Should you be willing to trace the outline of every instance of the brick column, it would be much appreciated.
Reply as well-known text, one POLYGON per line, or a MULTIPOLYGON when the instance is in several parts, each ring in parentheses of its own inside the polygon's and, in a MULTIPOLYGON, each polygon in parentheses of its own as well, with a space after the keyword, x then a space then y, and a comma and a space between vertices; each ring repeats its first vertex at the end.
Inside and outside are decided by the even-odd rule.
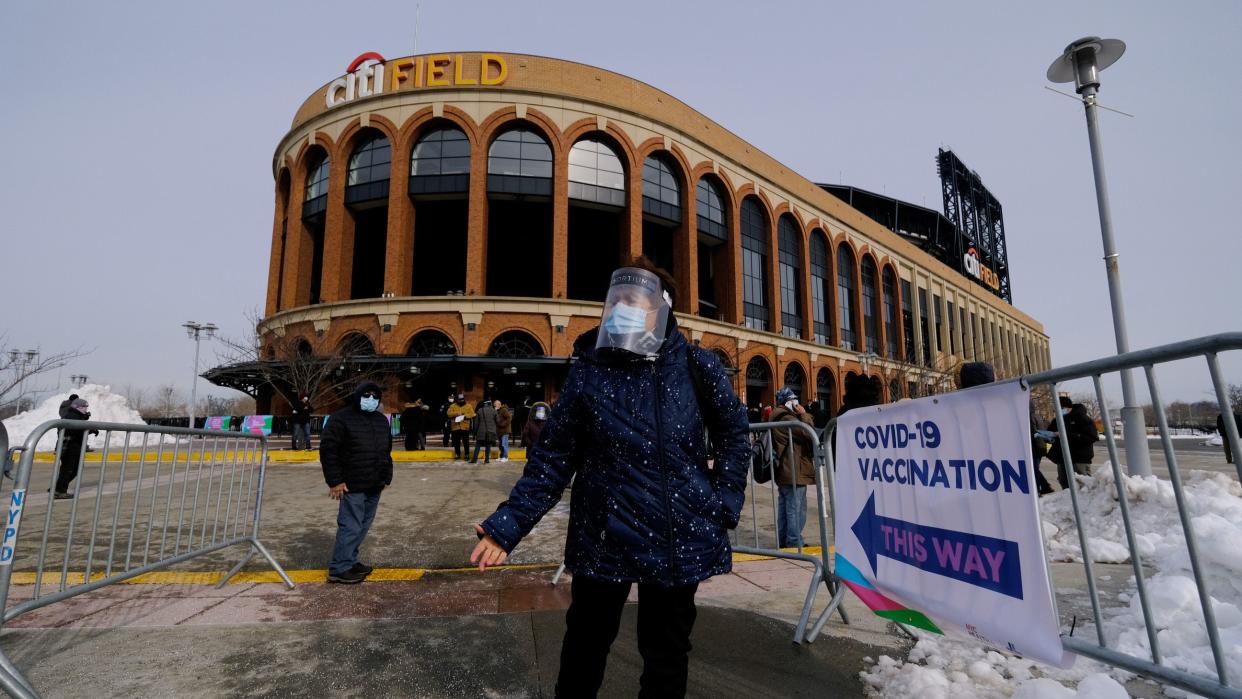
POLYGON ((390 189, 388 203, 388 213, 384 281, 383 291, 400 296, 409 296, 412 292, 414 204, 408 194, 408 185, 410 165, 409 157, 412 145, 403 138, 392 144, 392 162, 390 166, 390 189))
POLYGON ((675 276, 680 292, 675 304, 677 311, 689 314, 697 314, 699 306, 698 277, 697 222, 696 217, 697 203, 687 187, 682 193, 682 221, 674 233, 674 260, 675 276))
POLYGON ((486 271, 488 212, 487 181, 487 155, 485 146, 481 144, 477 149, 472 147, 467 229, 467 252, 465 286, 466 293, 473 295, 486 295, 486 271))
POLYGON ((568 149, 557 149, 553 170, 552 225, 552 269, 551 298, 566 299, 568 294, 568 202, 568 149))
POLYGON ((332 157, 325 222, 324 245, 322 269, 321 301, 338 301, 349 299, 351 285, 355 226, 352 214, 346 209, 344 198, 349 152, 342 146, 332 157))

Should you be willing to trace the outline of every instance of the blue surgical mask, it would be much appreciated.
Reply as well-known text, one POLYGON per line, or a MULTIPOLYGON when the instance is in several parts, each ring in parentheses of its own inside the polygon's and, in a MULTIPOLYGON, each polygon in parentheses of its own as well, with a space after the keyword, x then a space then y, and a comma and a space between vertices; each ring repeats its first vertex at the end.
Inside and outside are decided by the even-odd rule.
POLYGON ((606 332, 613 334, 626 334, 646 331, 646 323, 647 311, 618 301, 614 306, 611 313, 603 325, 606 332))
POLYGON ((1062 408, 1060 412, 1061 412, 1062 415, 1066 415, 1070 412, 1070 408, 1062 408))
POLYGON ((380 402, 377 397, 367 397, 365 396, 361 398, 360 406, 363 411, 369 412, 373 412, 378 409, 380 402))

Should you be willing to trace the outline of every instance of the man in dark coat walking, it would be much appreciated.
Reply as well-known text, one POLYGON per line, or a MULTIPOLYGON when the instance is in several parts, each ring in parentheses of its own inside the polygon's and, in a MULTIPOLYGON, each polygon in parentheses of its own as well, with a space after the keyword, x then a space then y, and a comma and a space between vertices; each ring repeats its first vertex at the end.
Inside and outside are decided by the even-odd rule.
MULTIPOLYGON (((809 434, 804 430, 795 428, 772 430, 772 447, 775 454, 776 482, 778 487, 777 530, 778 548, 798 548, 804 546, 802 534, 806 521, 807 509, 806 486, 815 484, 814 461, 814 444, 809 434), (796 471, 790 464, 796 465, 796 471)), ((777 391, 775 406, 770 417, 771 422, 801 422, 813 427, 813 418, 801 404, 795 391, 788 385, 777 391)))
POLYGON ((320 458, 330 497, 339 501, 336 539, 328 569, 328 582, 353 584, 362 582, 373 569, 359 562, 359 549, 374 519, 382 490, 391 483, 393 474, 391 429, 388 420, 380 409, 381 389, 375 382, 364 381, 356 388, 348 405, 330 416, 321 437, 320 458))
MULTIPOLYGON (((1058 479, 1062 489, 1069 487, 1067 466, 1063 463, 1061 442, 1062 438, 1068 444, 1074 473, 1087 474, 1094 455, 1094 447, 1099 437, 1099 432, 1083 404, 1074 402, 1067 396, 1060 396, 1059 403, 1067 434, 1058 434, 1052 443, 1047 456, 1049 460, 1058 465, 1058 479)), ((1055 418, 1048 425, 1048 432, 1057 431, 1057 422, 1055 418)))
MULTIPOLYGON (((54 499, 70 499, 74 496, 68 493, 68 489, 73 480, 77 477, 87 433, 85 429, 75 428, 64 428, 63 433, 60 464, 55 486, 54 499)), ((89 405, 86 400, 75 397, 62 415, 62 419, 86 421, 90 419, 89 405)), ((98 430, 91 430, 89 434, 98 434, 98 430)))
POLYGON ((680 697, 686 692, 690 635, 696 615, 694 597, 699 581, 731 571, 731 549, 726 530, 736 526, 744 501, 749 454, 747 417, 717 357, 690 345, 679 331, 671 310, 672 279, 640 257, 635 266, 614 271, 600 327, 579 337, 575 344, 577 360, 538 440, 530 449, 524 473, 504 504, 475 529, 481 538, 470 559, 482 568, 501 563, 560 497, 571 478, 575 478, 564 562, 574 576, 556 690, 557 697, 594 697, 602 683, 609 649, 618 631, 622 610, 632 585, 638 583, 638 646, 644 660, 640 696, 680 697), (703 427, 711 432, 710 454, 703 427))

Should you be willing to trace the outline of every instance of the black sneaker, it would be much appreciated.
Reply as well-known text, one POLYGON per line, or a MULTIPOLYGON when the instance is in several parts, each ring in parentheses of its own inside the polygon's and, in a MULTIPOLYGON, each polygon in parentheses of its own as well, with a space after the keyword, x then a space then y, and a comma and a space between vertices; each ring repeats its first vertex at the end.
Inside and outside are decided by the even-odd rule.
POLYGON ((351 570, 338 574, 333 574, 329 573, 327 577, 327 582, 331 583, 352 584, 357 584, 365 581, 366 575, 351 568, 351 570))
POLYGON ((53 496, 55 500, 62 500, 73 499, 73 495, 66 492, 55 492, 53 496))
POLYGON ((372 566, 366 565, 359 562, 352 567, 349 572, 354 573, 360 573, 364 576, 369 576, 374 570, 372 566))

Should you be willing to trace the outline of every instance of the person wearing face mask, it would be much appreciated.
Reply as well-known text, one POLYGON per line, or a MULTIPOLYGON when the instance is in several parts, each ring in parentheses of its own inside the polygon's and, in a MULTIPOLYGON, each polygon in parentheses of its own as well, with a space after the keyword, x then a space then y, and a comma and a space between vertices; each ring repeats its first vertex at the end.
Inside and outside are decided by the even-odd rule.
POLYGON ((1057 422, 1055 418, 1049 423, 1047 430, 1055 435, 1049 450, 1047 457, 1058 466, 1058 479, 1062 489, 1068 488, 1068 475, 1066 466, 1062 462, 1063 458, 1060 440, 1064 438, 1069 447, 1074 473, 1087 474, 1093 458, 1095 444, 1098 440, 1099 433, 1085 406, 1080 403, 1074 403, 1068 396, 1060 396, 1059 403, 1066 431, 1064 435, 1056 434, 1057 422))
POLYGON ((715 354, 692 346, 678 329, 671 309, 676 291, 668 274, 642 257, 612 274, 600 325, 575 341, 577 358, 538 438, 529 445, 524 474, 495 513, 474 528, 480 540, 469 558, 481 568, 500 564, 560 498, 573 477, 565 562, 573 577, 555 696, 580 698, 597 696, 630 589, 638 584, 637 638, 643 663, 639 696, 682 697, 687 690, 690 637, 696 616, 694 597, 700 581, 731 571, 731 549, 726 530, 736 527, 744 501, 750 454, 746 413, 715 354))
POLYGON ((320 458, 330 497, 339 501, 336 539, 328 569, 327 582, 353 584, 363 582, 373 569, 359 561, 359 550, 375 517, 382 490, 391 483, 393 474, 391 429, 388 420, 380 409, 382 389, 373 381, 363 381, 356 388, 348 404, 331 415, 321 437, 320 458))
MULTIPOLYGON (((63 432, 60 466, 58 471, 53 498, 58 499, 70 499, 74 496, 68 492, 68 488, 78 474, 82 453, 86 440, 86 429, 65 428, 63 432)), ((86 421, 90 419, 89 405, 85 399, 74 397, 62 415, 62 419, 86 421)), ((98 430, 91 430, 89 434, 98 434, 98 430)))
POLYGON ((451 429, 452 443, 456 460, 467 460, 470 456, 470 436, 472 429, 472 423, 476 416, 473 406, 469 405, 464 394, 458 393, 454 402, 449 406, 446 413, 451 429))
MULTIPOLYGON (((777 535, 779 548, 795 548, 803 546, 802 532, 806 522, 806 486, 814 484, 814 444, 810 435, 801 429, 778 429, 773 431, 773 450, 776 457, 776 481, 778 488, 778 500, 777 535), (788 452, 793 448, 792 457, 788 452), (791 467, 791 460, 796 469, 791 467)), ((776 394, 776 404, 771 413, 770 422, 797 421, 814 427, 813 419, 801 404, 794 390, 786 385, 776 394)))

